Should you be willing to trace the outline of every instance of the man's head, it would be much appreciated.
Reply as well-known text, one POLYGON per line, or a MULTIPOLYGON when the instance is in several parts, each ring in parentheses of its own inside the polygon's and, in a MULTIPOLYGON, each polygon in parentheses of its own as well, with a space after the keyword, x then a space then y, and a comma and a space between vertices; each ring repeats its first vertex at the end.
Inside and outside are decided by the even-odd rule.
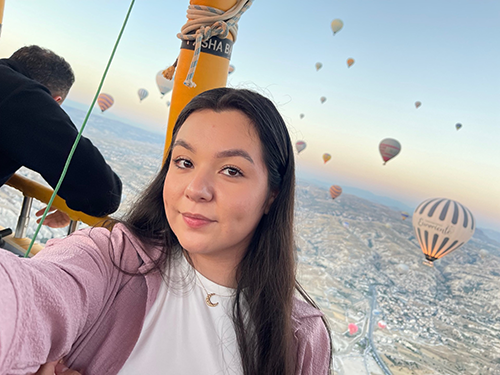
POLYGON ((71 66, 61 57, 51 51, 38 46, 32 45, 17 50, 10 58, 22 66, 30 74, 31 78, 47 87, 50 91, 53 98, 60 104, 64 101, 75 79, 71 66))

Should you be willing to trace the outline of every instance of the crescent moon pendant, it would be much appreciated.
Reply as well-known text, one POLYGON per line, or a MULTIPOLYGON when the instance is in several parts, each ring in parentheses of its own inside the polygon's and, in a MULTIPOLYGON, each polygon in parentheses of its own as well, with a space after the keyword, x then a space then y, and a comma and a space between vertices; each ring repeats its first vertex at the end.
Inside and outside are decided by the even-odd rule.
POLYGON ((210 293, 208 294, 207 295, 206 300, 206 304, 210 307, 214 307, 218 305, 219 303, 220 302, 216 302, 215 304, 211 301, 211 297, 215 295, 215 293, 210 293))

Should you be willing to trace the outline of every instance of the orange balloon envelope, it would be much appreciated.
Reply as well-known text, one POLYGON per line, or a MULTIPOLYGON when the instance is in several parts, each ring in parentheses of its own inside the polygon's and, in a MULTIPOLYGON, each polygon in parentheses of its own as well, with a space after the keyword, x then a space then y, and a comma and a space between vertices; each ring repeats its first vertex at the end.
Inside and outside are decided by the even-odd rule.
POLYGON ((340 186, 336 185, 332 185, 329 190, 330 194, 332 198, 333 200, 342 194, 342 189, 340 186))
POLYGON ((327 153, 324 153, 322 157, 323 159, 325 164, 331 159, 331 155, 327 153))
POLYGON ((98 104, 102 112, 106 111, 108 109, 113 105, 114 101, 113 97, 111 95, 102 93, 98 96, 98 104))
POLYGON ((347 58, 347 63, 348 67, 351 67, 354 63, 355 62, 353 58, 349 58, 348 60, 347 58))
POLYGON ((352 323, 351 322, 348 326, 349 332, 350 335, 354 335, 357 331, 358 333, 358 326, 356 324, 352 323))

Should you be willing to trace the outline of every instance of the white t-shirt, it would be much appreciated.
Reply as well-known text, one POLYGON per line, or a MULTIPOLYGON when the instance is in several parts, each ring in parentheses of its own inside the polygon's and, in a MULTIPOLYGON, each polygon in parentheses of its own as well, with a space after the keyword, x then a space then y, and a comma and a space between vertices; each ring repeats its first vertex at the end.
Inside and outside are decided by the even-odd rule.
POLYGON ((193 375, 205 375, 242 374, 241 362, 234 327, 231 319, 232 304, 235 290, 221 286, 212 282, 193 269, 182 255, 178 260, 173 262, 167 284, 163 281, 155 301, 147 315, 138 340, 131 354, 118 375, 158 374, 193 375), (209 307, 206 303, 207 291, 214 294, 210 299, 212 303, 220 303, 214 307, 209 307))

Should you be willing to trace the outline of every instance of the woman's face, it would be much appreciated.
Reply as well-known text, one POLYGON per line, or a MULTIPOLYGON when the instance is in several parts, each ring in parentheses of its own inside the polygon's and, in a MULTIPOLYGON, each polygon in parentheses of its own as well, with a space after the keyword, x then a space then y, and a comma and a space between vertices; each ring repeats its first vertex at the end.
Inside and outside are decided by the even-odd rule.
POLYGON ((191 114, 179 130, 172 151, 172 156, 163 191, 165 211, 169 224, 183 248, 193 255, 197 254, 240 259, 246 251, 258 223, 272 201, 268 197, 268 183, 267 170, 263 160, 261 142, 249 118, 238 110, 229 110, 218 113, 212 110, 203 110, 191 114))

